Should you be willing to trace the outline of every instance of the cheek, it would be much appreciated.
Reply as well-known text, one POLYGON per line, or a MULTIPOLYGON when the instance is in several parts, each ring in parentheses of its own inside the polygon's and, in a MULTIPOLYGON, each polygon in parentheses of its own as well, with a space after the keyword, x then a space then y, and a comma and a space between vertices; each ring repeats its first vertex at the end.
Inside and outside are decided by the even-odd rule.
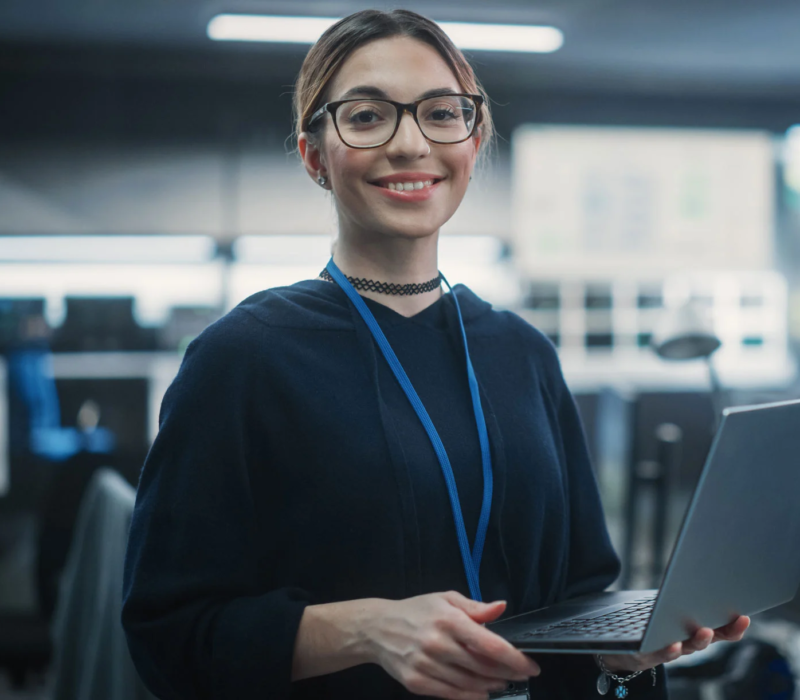
POLYGON ((470 150, 464 149, 457 153, 453 153, 451 157, 443 160, 454 181, 453 184, 458 191, 462 191, 466 190, 470 176, 474 167, 474 160, 470 150))
POLYGON ((459 152, 458 165, 462 174, 468 179, 475 167, 476 157, 475 149, 472 141, 468 141, 463 144, 459 144, 464 148, 459 152))
POLYGON ((363 162, 366 152, 360 151, 345 147, 334 134, 333 139, 329 139, 326 149, 329 169, 340 186, 347 187, 353 182, 353 179, 359 177, 365 166, 363 162))
POLYGON ((459 181, 463 179, 468 179, 473 169, 475 161, 474 148, 471 142, 466 142, 449 146, 441 145, 438 154, 440 161, 449 173, 452 178, 459 181))
POLYGON ((371 226, 371 207, 367 205, 368 200, 365 195, 364 188, 370 186, 363 181, 369 171, 363 157, 368 152, 351 149, 340 143, 339 147, 334 147, 329 150, 329 167, 332 177, 332 187, 338 216, 346 220, 358 222, 362 225, 371 226))

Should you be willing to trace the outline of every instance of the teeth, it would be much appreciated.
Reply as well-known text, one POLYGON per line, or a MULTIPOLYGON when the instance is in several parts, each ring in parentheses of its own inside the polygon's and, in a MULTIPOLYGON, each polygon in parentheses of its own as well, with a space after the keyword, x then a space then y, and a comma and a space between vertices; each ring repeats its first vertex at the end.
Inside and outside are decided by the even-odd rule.
POLYGON ((425 180, 427 181, 422 181, 402 183, 389 182, 387 186, 389 190, 401 191, 420 190, 427 186, 433 186, 433 180, 425 180))

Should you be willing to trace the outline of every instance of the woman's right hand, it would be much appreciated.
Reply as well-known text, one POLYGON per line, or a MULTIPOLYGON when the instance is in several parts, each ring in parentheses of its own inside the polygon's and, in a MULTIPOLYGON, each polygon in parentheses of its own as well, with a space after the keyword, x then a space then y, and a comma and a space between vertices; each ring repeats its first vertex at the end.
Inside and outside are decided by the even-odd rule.
POLYGON ((485 700, 489 692, 504 690, 509 680, 526 680, 541 673, 538 665, 502 638, 483 627, 483 623, 495 620, 505 610, 506 602, 479 603, 453 591, 423 595, 398 601, 382 600, 362 629, 370 658, 413 693, 455 700, 485 700))

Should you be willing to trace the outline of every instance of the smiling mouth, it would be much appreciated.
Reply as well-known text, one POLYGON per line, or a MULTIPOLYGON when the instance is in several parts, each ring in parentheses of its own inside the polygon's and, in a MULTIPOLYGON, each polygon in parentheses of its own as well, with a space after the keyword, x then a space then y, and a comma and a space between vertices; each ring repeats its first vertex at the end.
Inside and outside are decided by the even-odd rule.
POLYGON ((421 190, 432 186, 442 181, 445 178, 437 178, 423 181, 400 182, 396 182, 383 183, 375 182, 369 183, 375 186, 396 191, 406 191, 421 190))

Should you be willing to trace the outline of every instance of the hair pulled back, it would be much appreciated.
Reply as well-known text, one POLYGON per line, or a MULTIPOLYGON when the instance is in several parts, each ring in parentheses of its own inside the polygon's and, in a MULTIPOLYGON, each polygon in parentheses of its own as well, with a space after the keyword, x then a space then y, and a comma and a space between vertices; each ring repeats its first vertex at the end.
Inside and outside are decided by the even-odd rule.
POLYGON ((339 69, 352 52, 371 41, 398 36, 407 36, 428 44, 438 52, 452 71, 464 92, 483 95, 484 99, 480 117, 480 127, 482 131, 481 150, 492 141, 494 135, 488 97, 463 53, 455 46, 445 32, 433 21, 412 11, 399 9, 390 11, 364 10, 349 15, 327 29, 309 51, 305 58, 297 79, 293 99, 293 112, 296 138, 307 129, 307 123, 310 117, 326 100, 328 87, 339 69))

